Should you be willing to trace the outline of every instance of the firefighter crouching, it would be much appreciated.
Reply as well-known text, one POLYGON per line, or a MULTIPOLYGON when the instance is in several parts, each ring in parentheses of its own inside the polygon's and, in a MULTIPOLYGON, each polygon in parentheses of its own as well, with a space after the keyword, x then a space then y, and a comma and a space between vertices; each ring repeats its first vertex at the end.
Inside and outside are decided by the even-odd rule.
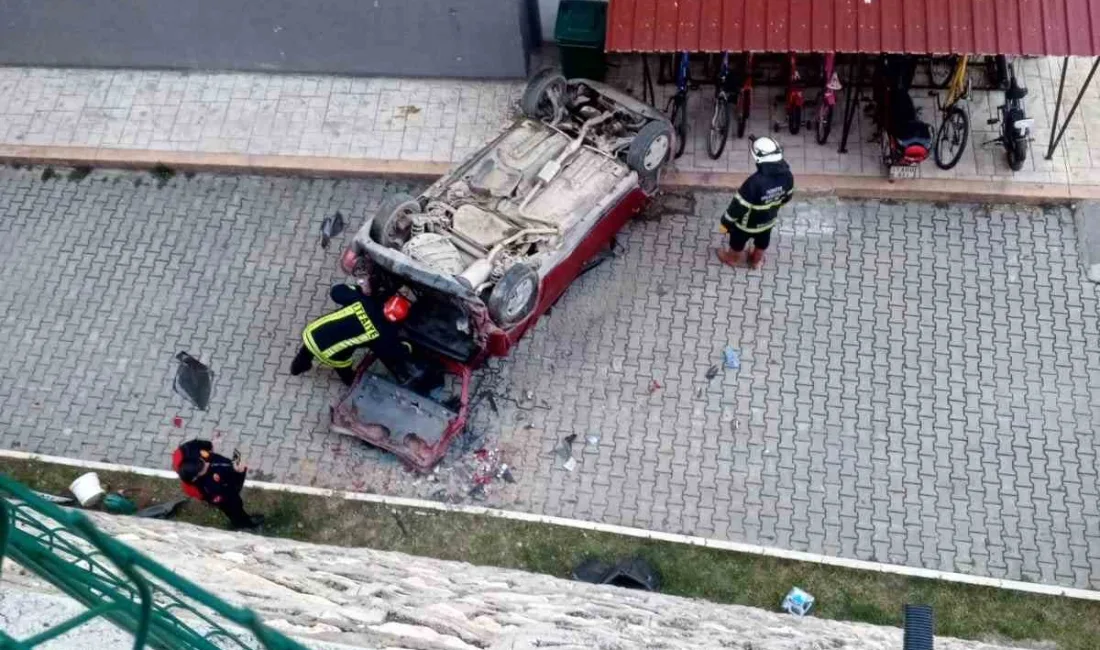
MULTIPOLYGON (((353 359, 354 351, 368 346, 374 355, 383 362, 401 383, 407 382, 410 374, 415 374, 410 362, 411 345, 400 340, 394 322, 401 319, 399 314, 387 314, 374 298, 365 294, 361 284, 355 287, 338 283, 330 290, 330 298, 342 307, 309 323, 302 332, 303 344, 291 364, 290 371, 292 375, 299 375, 309 370, 315 361, 332 368, 346 385, 351 385, 356 375, 353 359)), ((392 301, 386 308, 394 308, 398 302, 392 301)))

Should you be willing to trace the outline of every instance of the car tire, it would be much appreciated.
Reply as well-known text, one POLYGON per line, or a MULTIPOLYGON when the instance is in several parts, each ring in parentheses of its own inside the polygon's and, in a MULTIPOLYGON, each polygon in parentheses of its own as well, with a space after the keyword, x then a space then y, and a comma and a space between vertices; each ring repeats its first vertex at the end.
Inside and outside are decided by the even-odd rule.
POLYGON ((409 215, 421 213, 419 203, 412 197, 402 192, 389 197, 383 201, 370 226, 370 236, 377 243, 388 248, 399 248, 407 238, 410 225, 405 218, 409 215))
POLYGON ((803 120, 803 107, 800 105, 796 105, 789 108, 788 119, 788 128, 791 135, 798 135, 802 126, 803 120))
POLYGON ((650 122, 641 128, 629 145, 626 156, 626 164, 642 178, 650 178, 656 175, 664 163, 668 161, 673 148, 673 129, 671 125, 661 120, 656 120, 650 122))
POLYGON ((539 72, 528 82, 521 99, 521 108, 524 115, 529 118, 537 120, 554 119, 554 104, 551 98, 555 92, 563 101, 567 86, 567 81, 561 73, 554 69, 548 68, 539 72))
POLYGON ((536 306, 539 291, 539 278, 537 272, 526 264, 516 263, 507 270, 491 291, 486 304, 491 318, 498 326, 507 327, 516 324, 530 315, 536 306))

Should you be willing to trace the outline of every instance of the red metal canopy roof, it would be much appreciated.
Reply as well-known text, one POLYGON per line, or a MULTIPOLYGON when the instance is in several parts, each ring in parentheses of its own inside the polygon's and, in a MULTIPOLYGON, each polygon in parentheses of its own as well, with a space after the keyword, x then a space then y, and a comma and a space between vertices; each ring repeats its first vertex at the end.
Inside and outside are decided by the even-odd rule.
POLYGON ((642 52, 706 51, 916 53, 1067 55, 1100 55, 1100 0, 609 0, 607 51, 642 52))

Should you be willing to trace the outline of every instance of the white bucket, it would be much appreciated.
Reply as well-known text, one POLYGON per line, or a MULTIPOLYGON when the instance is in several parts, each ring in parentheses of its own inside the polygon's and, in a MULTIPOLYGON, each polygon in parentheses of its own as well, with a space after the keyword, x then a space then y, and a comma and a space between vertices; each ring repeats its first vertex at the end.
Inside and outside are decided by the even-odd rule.
POLYGON ((70 492, 75 496, 82 506, 87 507, 94 506, 105 494, 99 480, 98 475, 94 472, 89 472, 77 478, 69 487, 70 492))

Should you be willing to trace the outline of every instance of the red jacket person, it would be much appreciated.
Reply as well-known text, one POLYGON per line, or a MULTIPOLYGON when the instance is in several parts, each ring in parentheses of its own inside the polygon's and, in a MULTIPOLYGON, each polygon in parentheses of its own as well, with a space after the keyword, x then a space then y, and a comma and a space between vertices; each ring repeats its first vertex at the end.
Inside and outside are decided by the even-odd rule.
POLYGON ((263 516, 250 516, 244 509, 240 493, 244 485, 247 469, 235 454, 233 460, 214 453, 211 441, 195 439, 183 443, 173 452, 172 465, 181 481, 183 492, 189 497, 206 502, 216 507, 226 515, 233 529, 254 528, 263 523, 263 516))

